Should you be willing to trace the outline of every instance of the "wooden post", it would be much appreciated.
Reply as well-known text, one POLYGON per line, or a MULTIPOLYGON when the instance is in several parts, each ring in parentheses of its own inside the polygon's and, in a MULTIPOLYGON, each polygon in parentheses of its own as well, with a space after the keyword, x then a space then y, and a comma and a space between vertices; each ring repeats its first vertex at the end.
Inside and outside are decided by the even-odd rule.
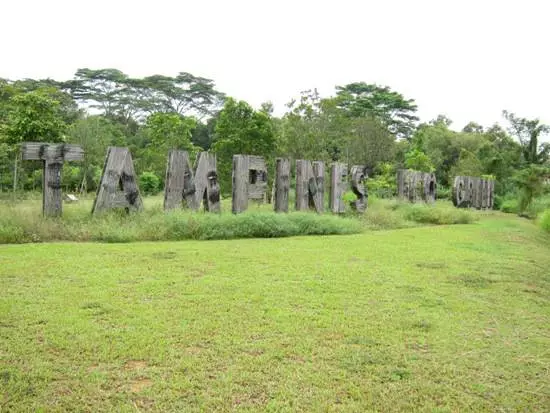
POLYGON ((436 181, 436 177, 434 173, 424 173, 423 176, 424 189, 423 198, 425 202, 430 203, 434 203, 436 198, 436 189, 437 185, 436 181))
POLYGON ((311 207, 315 209, 319 213, 324 213, 324 181, 325 171, 324 162, 320 161, 314 161, 312 164, 312 170, 313 176, 315 180, 316 186, 316 194, 311 196, 311 207))
POLYGON ((199 209, 202 201, 205 211, 214 212, 220 212, 220 187, 217 172, 217 162, 216 157, 214 154, 207 152, 201 152, 197 157, 194 178, 194 183, 195 191, 192 198, 191 208, 195 210, 199 209))
POLYGON ((36 142, 26 142, 22 144, 22 160, 43 160, 43 216, 61 216, 62 212, 62 187, 61 182, 63 162, 68 161, 79 161, 83 159, 84 153, 82 149, 79 145, 62 144, 52 144, 36 142))
POLYGON ((403 200, 408 199, 408 194, 405 193, 405 184, 406 170, 404 169, 399 169, 396 174, 397 190, 397 196, 399 200, 403 200))
POLYGON ((320 161, 316 161, 312 164, 309 160, 296 160, 296 188, 295 211, 305 211, 313 208, 317 213, 322 213, 324 209, 324 163, 320 161))
POLYGON ((193 171, 191 168, 189 157, 187 151, 177 150, 169 150, 165 182, 164 210, 169 210, 182 207, 183 202, 187 206, 192 207, 195 193, 195 182, 193 171))
POLYGON ((275 212, 288 212, 289 206, 290 171, 290 163, 288 159, 278 158, 276 160, 276 166, 274 186, 274 199, 273 203, 275 212))
POLYGON ((333 213, 339 214, 345 212, 345 207, 344 203, 343 196, 346 190, 347 168, 345 164, 341 163, 333 163, 331 166, 331 180, 329 202, 329 207, 333 213))
POLYGON ((350 202, 351 207, 358 212, 362 213, 366 211, 367 205, 367 200, 368 196, 367 191, 365 187, 364 182, 366 178, 365 166, 355 165, 351 168, 350 176, 351 174, 351 188, 354 193, 358 198, 354 201, 350 202))
POLYGON ((95 214, 105 210, 116 208, 124 208, 127 212, 132 211, 139 211, 143 209, 143 203, 139 191, 132 158, 128 148, 118 147, 108 147, 107 154, 102 175, 91 213, 95 214))
POLYGON ((232 213, 238 213, 246 211, 248 206, 248 191, 249 169, 249 160, 247 155, 234 155, 233 158, 232 187, 232 213))

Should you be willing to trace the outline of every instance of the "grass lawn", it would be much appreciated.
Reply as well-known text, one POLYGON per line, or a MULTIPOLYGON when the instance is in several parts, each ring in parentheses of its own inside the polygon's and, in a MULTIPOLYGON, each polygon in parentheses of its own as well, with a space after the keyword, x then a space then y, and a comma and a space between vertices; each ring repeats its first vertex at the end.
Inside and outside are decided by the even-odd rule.
POLYGON ((343 236, 118 244, 62 243, 0 246, 0 411, 128 411, 351 411, 425 411, 429 412, 484 411, 548 411, 550 407, 550 238, 530 222, 511 216, 489 214, 475 224, 420 227, 343 236))

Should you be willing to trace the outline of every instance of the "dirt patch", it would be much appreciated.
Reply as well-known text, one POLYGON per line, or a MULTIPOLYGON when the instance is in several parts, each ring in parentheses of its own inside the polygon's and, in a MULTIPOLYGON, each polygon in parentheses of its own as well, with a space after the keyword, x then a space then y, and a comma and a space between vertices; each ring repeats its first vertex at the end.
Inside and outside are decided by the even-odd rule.
POLYGON ((130 391, 134 393, 138 393, 151 386, 153 383, 150 379, 146 378, 140 378, 135 380, 130 383, 130 391))
POLYGON ((124 370, 127 371, 131 371, 140 370, 145 368, 148 366, 146 362, 142 360, 129 360, 124 366, 124 370))

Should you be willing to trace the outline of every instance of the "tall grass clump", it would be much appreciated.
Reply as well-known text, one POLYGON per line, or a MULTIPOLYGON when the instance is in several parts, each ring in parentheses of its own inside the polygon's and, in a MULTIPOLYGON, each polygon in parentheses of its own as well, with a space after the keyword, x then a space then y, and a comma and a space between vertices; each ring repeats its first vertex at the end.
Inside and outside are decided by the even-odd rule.
POLYGON ((201 240, 247 238, 267 238, 303 235, 325 235, 358 233, 364 229, 357 219, 311 213, 301 213, 277 214, 273 212, 249 212, 236 215, 229 213, 213 214, 180 210, 166 213, 159 207, 149 209, 140 213, 127 214, 123 211, 110 211, 93 217, 87 210, 73 209, 67 211, 62 218, 43 218, 38 211, 2 206, 0 210, 0 243, 19 243, 57 241, 91 241, 116 243, 121 242, 171 240, 201 240))
POLYGON ((478 215, 474 212, 466 209, 461 209, 446 205, 438 204, 434 205, 414 204, 409 205, 403 205, 402 208, 403 214, 405 219, 419 223, 426 224, 444 225, 455 224, 466 224, 471 223, 479 219, 478 215))
POLYGON ((542 229, 549 233, 550 233, 550 209, 547 209, 541 214, 539 223, 542 229))

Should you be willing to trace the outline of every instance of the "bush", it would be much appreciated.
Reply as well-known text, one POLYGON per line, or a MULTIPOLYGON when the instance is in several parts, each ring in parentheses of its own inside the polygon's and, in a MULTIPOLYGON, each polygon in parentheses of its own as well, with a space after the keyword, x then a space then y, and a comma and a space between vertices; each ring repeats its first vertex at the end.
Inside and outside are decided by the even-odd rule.
POLYGON ((546 209, 542 214, 540 220, 540 225, 543 230, 550 233, 550 209, 546 209))
POLYGON ((148 195, 153 195, 157 194, 160 190, 161 182, 159 178, 152 172, 143 172, 139 177, 139 184, 140 190, 143 194, 148 195))
POLYGON ((404 207, 404 215, 405 219, 419 223, 440 225, 459 224, 467 224, 478 220, 478 216, 472 211, 465 209, 461 209, 450 206, 425 205, 419 204, 413 204, 404 207))
POLYGON ((519 211, 519 203, 518 199, 506 199, 502 201, 501 206, 501 211, 507 213, 518 213, 519 211))
POLYGON ((442 185, 438 185, 437 188, 436 195, 437 199, 441 199, 450 200, 451 198, 451 189, 450 187, 446 187, 442 185))

